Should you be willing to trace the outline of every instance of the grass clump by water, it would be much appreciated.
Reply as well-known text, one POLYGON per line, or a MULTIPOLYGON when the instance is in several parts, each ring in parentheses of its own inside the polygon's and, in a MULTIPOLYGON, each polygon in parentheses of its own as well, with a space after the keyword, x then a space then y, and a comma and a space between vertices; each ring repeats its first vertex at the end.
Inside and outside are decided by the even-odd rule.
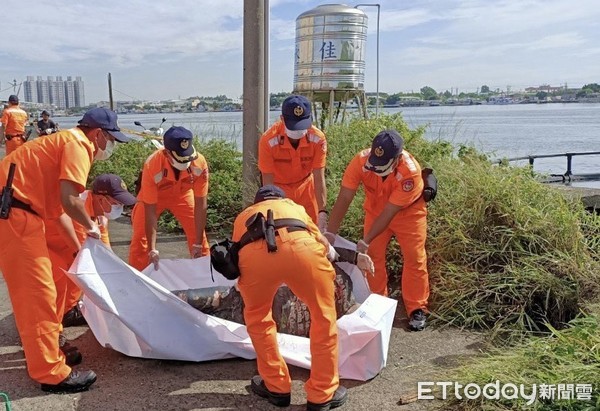
POLYGON ((492 410, 521 410, 525 409, 540 410, 589 411, 600 409, 600 395, 598 389, 600 385, 600 322, 597 316, 592 315, 572 320, 567 328, 559 331, 548 325, 551 335, 543 338, 534 337, 518 347, 508 350, 494 350, 473 362, 457 370, 448 380, 461 382, 463 384, 474 383, 482 387, 489 383, 500 382, 500 386, 507 384, 524 385, 526 393, 530 394, 535 383, 537 394, 537 400, 528 406, 523 399, 487 399, 481 396, 475 400, 451 401, 449 409, 469 411, 492 410), (543 392, 551 393, 553 389, 553 394, 546 396, 543 392), (541 384, 545 384, 548 388, 544 388, 541 384))

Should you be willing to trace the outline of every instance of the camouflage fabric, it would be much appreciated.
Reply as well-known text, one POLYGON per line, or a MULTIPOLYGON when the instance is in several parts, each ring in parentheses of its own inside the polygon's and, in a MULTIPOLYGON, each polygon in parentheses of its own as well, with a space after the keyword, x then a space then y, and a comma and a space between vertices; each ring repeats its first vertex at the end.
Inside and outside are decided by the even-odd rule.
MULTIPOLYGON (((239 292, 235 288, 211 287, 213 288, 181 290, 172 291, 175 295, 195 308, 207 314, 212 315, 241 324, 245 324, 243 316, 243 301, 239 292)), ((281 286, 276 293, 273 303, 272 312, 273 318, 277 325, 278 332, 294 335, 308 337, 310 328, 310 314, 306 305, 297 297, 291 291, 287 286, 281 286)), ((352 282, 349 276, 335 264, 336 276, 334 283, 337 319, 341 317, 357 306, 352 290, 352 282)))

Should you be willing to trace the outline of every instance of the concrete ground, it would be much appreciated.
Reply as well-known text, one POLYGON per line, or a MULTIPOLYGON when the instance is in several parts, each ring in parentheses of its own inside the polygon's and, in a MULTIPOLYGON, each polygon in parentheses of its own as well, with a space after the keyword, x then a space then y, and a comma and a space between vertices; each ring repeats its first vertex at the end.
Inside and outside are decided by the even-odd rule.
MULTIPOLYGON (((249 391, 249 380, 256 372, 255 361, 236 359, 196 363, 142 359, 129 357, 109 349, 101 347, 87 327, 66 328, 65 333, 74 345, 78 346, 84 357, 79 369, 92 369, 98 374, 98 381, 86 392, 68 395, 47 394, 41 391, 38 384, 29 379, 4 279, 0 276, 0 390, 9 396, 13 411, 26 410, 129 410, 273 410, 278 409, 249 391)), ((447 381, 447 372, 480 351, 483 341, 477 334, 455 330, 437 330, 432 328, 416 333, 407 331, 407 322, 403 307, 399 303, 392 332, 386 368, 375 378, 367 382, 343 380, 342 384, 349 388, 349 401, 340 410, 389 410, 416 411, 436 409, 449 409, 442 403, 423 400, 399 406, 400 397, 416 393, 417 381, 447 381)), ((131 227, 127 218, 122 218, 112 223, 110 230, 114 251, 122 258, 127 259, 131 227)), ((304 410, 306 401, 303 386, 309 375, 309 370, 289 366, 293 380, 292 404, 290 410, 304 410)), ((188 257, 184 237, 161 235, 158 246, 162 258, 188 257)), ((0 147, 0 159, 5 155, 0 147)))

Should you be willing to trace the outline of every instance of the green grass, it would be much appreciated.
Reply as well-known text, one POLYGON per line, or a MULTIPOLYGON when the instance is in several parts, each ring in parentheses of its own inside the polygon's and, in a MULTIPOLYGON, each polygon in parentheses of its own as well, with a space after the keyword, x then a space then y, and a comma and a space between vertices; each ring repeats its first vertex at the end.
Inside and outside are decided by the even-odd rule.
POLYGON ((519 346, 508 349, 496 349, 462 367, 446 378, 450 381, 458 381, 464 384, 475 383, 481 387, 499 380, 501 385, 509 383, 518 385, 523 383, 529 393, 533 384, 544 384, 558 386, 558 384, 591 384, 593 389, 591 400, 581 399, 560 400, 557 396, 553 401, 549 399, 539 400, 527 407, 523 400, 491 400, 483 398, 463 401, 454 400, 447 404, 448 409, 469 411, 492 410, 521 410, 526 409, 539 410, 590 411, 600 409, 600 322, 597 316, 592 315, 572 320, 567 328, 559 331, 550 326, 551 335, 542 338, 536 337, 531 338, 519 346))

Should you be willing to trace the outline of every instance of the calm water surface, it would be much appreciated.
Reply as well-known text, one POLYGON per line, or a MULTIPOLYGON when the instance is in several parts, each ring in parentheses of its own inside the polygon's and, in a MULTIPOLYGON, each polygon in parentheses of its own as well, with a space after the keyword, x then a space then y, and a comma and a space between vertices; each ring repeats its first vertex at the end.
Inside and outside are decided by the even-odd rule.
MULTIPOLYGON (((560 104, 520 105, 503 105, 418 107, 383 109, 388 113, 400 112, 411 128, 426 125, 426 138, 447 140, 456 145, 463 144, 472 145, 494 158, 507 157, 516 157, 539 154, 556 154, 570 152, 600 151, 600 104, 560 104)), ((137 120, 147 127, 157 126, 163 116, 167 119, 164 125, 165 130, 172 125, 182 125, 207 138, 220 137, 230 138, 240 143, 242 134, 242 112, 205 112, 199 113, 128 114, 118 115, 121 128, 140 129, 132 123, 137 120)), ((590 173, 600 173, 600 155, 574 157, 573 170, 575 174, 590 173)), ((535 170, 563 174, 566 169, 566 157, 551 159, 539 159, 535 161, 535 170)), ((56 117, 62 128, 74 126, 80 117, 56 117)), ((272 111, 270 117, 273 122, 278 118, 280 112, 272 111)))

